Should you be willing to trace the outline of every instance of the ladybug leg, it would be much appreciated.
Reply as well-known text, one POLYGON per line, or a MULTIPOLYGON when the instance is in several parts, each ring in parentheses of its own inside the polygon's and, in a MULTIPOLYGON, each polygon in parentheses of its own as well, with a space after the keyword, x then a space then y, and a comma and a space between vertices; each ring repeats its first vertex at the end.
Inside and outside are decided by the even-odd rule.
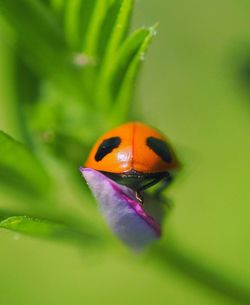
POLYGON ((170 176, 169 172, 165 172, 163 173, 158 173, 160 174, 156 176, 155 175, 153 179, 152 177, 150 181, 139 188, 136 190, 140 192, 145 190, 161 181, 163 181, 163 185, 158 188, 155 192, 157 193, 161 193, 164 188, 169 184, 171 180, 171 176, 170 176))
POLYGON ((157 183, 162 180, 162 177, 155 177, 155 178, 146 184, 145 184, 137 190, 139 191, 140 192, 141 192, 156 184, 157 183))
POLYGON ((167 174, 168 177, 169 175, 169 173, 164 173, 164 175, 155 176, 153 179, 139 188, 139 189, 136 190, 136 198, 141 202, 139 203, 143 204, 143 197, 141 192, 145 191, 145 190, 154 185, 163 179, 165 179, 167 174))
POLYGON ((142 206, 143 204, 143 195, 138 191, 136 191, 135 195, 137 200, 139 201, 142 206))
POLYGON ((157 197, 161 197, 162 192, 164 191, 167 186, 168 188, 168 185, 172 182, 173 178, 169 173, 166 173, 166 176, 162 179, 162 183, 161 184, 154 192, 154 196, 157 197))

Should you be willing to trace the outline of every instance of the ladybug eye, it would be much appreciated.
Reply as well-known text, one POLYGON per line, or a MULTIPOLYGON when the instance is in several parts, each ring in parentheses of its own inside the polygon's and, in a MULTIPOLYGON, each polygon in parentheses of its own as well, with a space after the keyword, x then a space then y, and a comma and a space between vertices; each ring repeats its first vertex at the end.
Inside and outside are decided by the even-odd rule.
POLYGON ((112 138, 105 139, 100 145, 95 155, 95 159, 96 161, 100 161, 109 153, 115 148, 116 148, 120 145, 121 141, 121 138, 119 137, 110 137, 112 138))
POLYGON ((148 137, 146 140, 146 142, 147 146, 151 149, 166 162, 169 163, 173 160, 172 159, 171 153, 166 142, 157 138, 153 137, 148 137))

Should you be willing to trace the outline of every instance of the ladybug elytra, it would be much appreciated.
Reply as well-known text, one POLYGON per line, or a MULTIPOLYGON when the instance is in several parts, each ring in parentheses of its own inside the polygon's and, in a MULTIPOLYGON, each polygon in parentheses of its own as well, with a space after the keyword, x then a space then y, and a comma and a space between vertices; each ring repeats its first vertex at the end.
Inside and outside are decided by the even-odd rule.
POLYGON ((179 168, 179 163, 173 150, 170 145, 168 140, 159 132, 152 128, 142 123, 136 122, 130 122, 113 129, 102 136, 93 147, 86 162, 85 166, 101 172, 118 183, 128 186, 136 192, 139 199, 141 198, 141 192, 160 181, 164 180, 166 185, 171 181, 171 172, 179 168))

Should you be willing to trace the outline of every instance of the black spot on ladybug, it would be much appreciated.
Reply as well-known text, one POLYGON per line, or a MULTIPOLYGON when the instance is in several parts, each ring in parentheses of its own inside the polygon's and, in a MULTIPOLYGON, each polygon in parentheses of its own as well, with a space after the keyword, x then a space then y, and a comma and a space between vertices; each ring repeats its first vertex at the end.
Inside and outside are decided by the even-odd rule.
POLYGON ((146 142, 147 146, 151 149, 166 162, 169 163, 173 160, 172 159, 171 153, 166 142, 160 139, 153 137, 148 137, 146 140, 146 142))
POLYGON ((109 153, 115 148, 116 148, 120 145, 121 141, 121 138, 119 137, 110 137, 112 138, 105 139, 100 145, 95 155, 95 159, 96 161, 100 161, 109 153))

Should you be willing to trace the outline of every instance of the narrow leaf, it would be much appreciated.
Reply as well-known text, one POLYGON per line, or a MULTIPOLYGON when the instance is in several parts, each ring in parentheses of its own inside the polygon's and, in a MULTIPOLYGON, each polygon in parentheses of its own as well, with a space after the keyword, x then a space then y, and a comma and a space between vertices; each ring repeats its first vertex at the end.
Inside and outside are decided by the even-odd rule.
POLYGON ((35 157, 24 146, 13 139, 6 134, 0 130, 0 183, 10 185, 14 190, 17 188, 22 191, 34 195, 48 192, 49 186, 49 179, 45 171, 41 165, 35 157))
POLYGON ((115 0, 111 5, 108 10, 104 20, 101 27, 101 31, 99 35, 98 44, 98 56, 99 62, 101 62, 106 50, 116 22, 120 9, 122 1, 123 0, 115 0))
POLYGON ((5 219, 0 222, 0 228, 2 228, 29 235, 42 238, 57 240, 62 240, 74 242, 79 242, 86 245, 95 242, 96 242, 100 239, 93 235, 88 233, 75 230, 69 227, 62 224, 55 223, 50 221, 36 218, 25 216, 13 216, 5 219))
POLYGON ((82 0, 69 0, 66 2, 65 15, 65 35, 67 40, 73 49, 75 49, 77 45, 78 43, 79 45, 79 35, 78 37, 79 31, 78 33, 79 17, 80 17, 79 12, 81 6, 82 0))
POLYGON ((73 63, 73 58, 71 61, 71 53, 64 39, 63 34, 56 17, 41 1, 27 0, 14 1, 2 0, 0 2, 0 11, 15 31, 18 44, 21 46, 21 50, 19 50, 19 54, 38 75, 42 76, 50 74, 57 77, 57 79, 63 79, 72 77, 74 79, 76 76, 76 68, 73 63))
POLYGON ((105 0, 96 0, 94 9, 91 20, 90 21, 88 26, 88 30, 86 34, 86 39, 85 43, 83 47, 83 52, 90 56, 96 56, 97 46, 98 46, 99 32, 100 34, 102 24, 109 6, 109 1, 105 0))
MULTIPOLYGON (((92 18, 92 17, 96 2, 95 0, 85 0, 81 2, 81 6, 78 13, 79 15, 78 19, 79 21, 78 27, 79 35, 79 51, 83 51, 85 47, 87 38, 87 32, 89 28, 90 21, 92 18)), ((69 1, 71 0, 67 0, 69 1)))
POLYGON ((112 66, 112 63, 116 54, 117 50, 122 42, 127 32, 131 15, 133 4, 133 0, 123 0, 115 23, 113 27, 113 30, 109 40, 106 45, 107 45, 106 51, 105 51, 99 75, 98 83, 102 86, 97 91, 97 102, 99 106, 107 110, 109 102, 110 102, 107 96, 102 97, 102 90, 106 85, 106 78, 109 72, 109 67, 112 66))
POLYGON ((6 36, 11 42, 13 33, 8 25, 0 15, 0 110, 0 129, 5 130, 13 135, 20 140, 24 135, 22 125, 23 127, 23 121, 20 117, 20 110, 17 104, 17 97, 18 91, 16 85, 16 62, 15 53, 5 42, 6 36))
POLYGON ((133 0, 123 0, 120 9, 118 16, 114 25, 110 40, 107 45, 107 48, 103 65, 105 66, 109 65, 109 61, 111 60, 119 46, 123 40, 128 30, 131 14, 133 6, 133 0))
POLYGON ((145 40, 149 34, 149 30, 144 28, 143 28, 134 32, 124 43, 121 47, 118 53, 116 62, 114 65, 114 70, 112 74, 112 82, 110 90, 111 90, 112 97, 112 101, 114 102, 117 95, 120 91, 120 87, 123 81, 126 76, 126 73, 129 68, 129 67, 133 61, 140 51, 143 44, 144 44, 145 40))
POLYGON ((120 87, 118 96, 112 109, 112 118, 117 122, 123 121, 129 111, 130 105, 135 87, 136 79, 138 75, 139 69, 141 65, 145 58, 145 53, 155 33, 156 26, 149 28, 147 35, 142 42, 140 47, 135 55, 133 59, 130 63, 124 76, 123 81, 120 87))
POLYGON ((59 13, 62 11, 65 3, 65 0, 50 0, 50 4, 55 11, 59 13))
POLYGON ((119 93, 122 82, 131 63, 136 55, 139 51, 141 47, 149 33, 148 29, 140 29, 131 34, 130 36, 123 44, 119 49, 108 67, 106 67, 105 74, 103 74, 103 80, 99 82, 98 91, 97 89, 98 99, 106 100, 109 105, 113 104, 115 101, 115 99, 119 93))

